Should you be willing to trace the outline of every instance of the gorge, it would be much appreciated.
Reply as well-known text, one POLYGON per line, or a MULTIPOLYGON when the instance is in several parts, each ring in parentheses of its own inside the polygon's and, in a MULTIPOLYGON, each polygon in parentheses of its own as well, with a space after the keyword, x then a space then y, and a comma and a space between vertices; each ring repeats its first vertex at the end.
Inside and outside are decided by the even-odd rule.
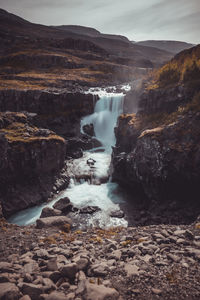
POLYGON ((76 25, 49 26, 32 23, 0 8, 0 224, 0 300, 183 300, 200 300, 200 200, 200 45, 176 41, 148 41, 134 42, 121 35, 105 34, 93 28, 76 25))

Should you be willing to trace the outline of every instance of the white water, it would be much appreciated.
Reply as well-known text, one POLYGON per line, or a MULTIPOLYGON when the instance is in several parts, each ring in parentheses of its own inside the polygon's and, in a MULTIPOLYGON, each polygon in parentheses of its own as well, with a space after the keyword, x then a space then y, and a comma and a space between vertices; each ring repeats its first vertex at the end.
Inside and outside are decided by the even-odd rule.
POLYGON ((125 219, 111 218, 109 215, 111 211, 119 210, 119 204, 123 202, 123 199, 118 195, 117 191, 118 185, 110 182, 99 184, 102 179, 108 178, 109 167, 111 158, 111 154, 112 148, 115 144, 114 128, 117 124, 118 117, 123 111, 123 102, 124 98, 123 94, 119 94, 107 93, 101 90, 98 94, 100 98, 95 105, 94 114, 84 117, 81 122, 81 131, 84 124, 94 124, 94 130, 96 138, 101 142, 105 151, 92 153, 92 150, 85 152, 82 158, 73 160, 68 162, 68 169, 71 174, 72 178, 83 178, 90 173, 93 180, 89 182, 82 179, 78 183, 76 180, 72 179, 68 188, 57 196, 54 200, 47 204, 45 204, 32 208, 27 209, 16 214, 9 219, 10 222, 20 225, 26 225, 34 223, 39 217, 44 206, 52 207, 57 200, 63 197, 68 196, 74 205, 79 208, 89 206, 98 206, 101 210, 92 215, 86 215, 85 221, 87 225, 104 227, 117 226, 127 226, 127 222, 125 219), (87 163, 87 158, 91 158, 95 160, 94 168, 90 168, 87 163))
POLYGON ((114 128, 116 125, 118 116, 123 112, 123 102, 124 96, 122 95, 117 95, 111 94, 111 96, 107 94, 108 95, 102 95, 100 99, 96 102, 94 113, 84 118, 81 123, 81 127, 85 125, 86 124, 90 124, 91 122, 94 126, 94 129, 96 138, 100 141, 106 149, 107 152, 111 152, 111 147, 115 145, 115 141, 114 128))

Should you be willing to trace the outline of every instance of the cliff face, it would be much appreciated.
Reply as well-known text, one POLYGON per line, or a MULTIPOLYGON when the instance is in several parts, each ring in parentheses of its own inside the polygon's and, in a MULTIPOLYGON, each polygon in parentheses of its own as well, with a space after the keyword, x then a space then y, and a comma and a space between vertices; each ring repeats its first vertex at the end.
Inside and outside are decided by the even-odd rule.
POLYGON ((133 189, 137 188, 143 190, 149 197, 161 201, 172 201, 176 200, 187 201, 198 200, 197 196, 199 192, 200 164, 200 147, 199 143, 200 137, 200 112, 190 112, 182 116, 179 116, 179 120, 170 124, 150 129, 143 130, 137 127, 137 118, 129 116, 125 118, 121 118, 119 122, 119 126, 116 132, 118 143, 113 155, 113 179, 133 189))
POLYGON ((22 113, 0 113, 0 200, 2 207, 4 216, 8 216, 19 210, 38 204, 47 200, 53 190, 57 175, 59 174, 63 166, 66 152, 66 144, 65 140, 49 130, 45 129, 39 129, 30 124, 26 115, 22 113))
MULTIPOLYGON (((150 199, 156 199, 160 202, 167 201, 168 204, 177 201, 182 204, 190 205, 193 204, 199 207, 199 201, 198 197, 200 190, 199 184, 200 176, 200 108, 200 95, 198 82, 199 80, 197 69, 199 65, 199 60, 197 59, 194 67, 193 62, 185 70, 181 64, 186 64, 183 59, 183 55, 178 55, 176 64, 176 56, 172 65, 168 64, 159 71, 160 76, 158 80, 158 85, 152 89, 148 89, 140 96, 139 105, 139 114, 122 115, 119 119, 118 129, 116 127, 116 137, 117 141, 116 146, 113 152, 112 162, 113 166, 113 180, 125 185, 134 190, 137 189, 142 190, 150 199), (180 82, 175 84, 170 80, 175 78, 170 76, 171 68, 176 65, 176 71, 182 73, 179 78, 180 82), (169 82, 167 82, 167 76, 169 76, 169 82), (182 61, 179 60, 181 56, 182 61)), ((198 50, 196 46, 191 53, 198 50)))
POLYGON ((89 94, 78 93, 52 93, 46 91, 36 90, 29 90, 25 91, 19 90, 0 90, 0 111, 14 111, 18 112, 23 111, 27 111, 32 113, 36 113, 37 115, 32 115, 34 124, 39 127, 48 128, 54 131, 58 134, 66 137, 69 136, 74 136, 80 133, 80 120, 82 116, 87 115, 92 113, 94 109, 94 99, 93 95, 89 94))

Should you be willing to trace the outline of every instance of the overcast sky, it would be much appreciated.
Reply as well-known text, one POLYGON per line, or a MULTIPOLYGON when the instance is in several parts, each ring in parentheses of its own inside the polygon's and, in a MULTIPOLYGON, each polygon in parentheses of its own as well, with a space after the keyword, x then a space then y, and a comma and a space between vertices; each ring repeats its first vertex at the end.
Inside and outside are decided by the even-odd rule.
POLYGON ((172 40, 180 40, 195 43, 200 43, 200 0, 0 0, 0 7, 5 9, 26 19, 33 22, 48 25, 81 25, 93 27, 104 33, 111 33, 124 35, 133 40, 163 39, 172 40))

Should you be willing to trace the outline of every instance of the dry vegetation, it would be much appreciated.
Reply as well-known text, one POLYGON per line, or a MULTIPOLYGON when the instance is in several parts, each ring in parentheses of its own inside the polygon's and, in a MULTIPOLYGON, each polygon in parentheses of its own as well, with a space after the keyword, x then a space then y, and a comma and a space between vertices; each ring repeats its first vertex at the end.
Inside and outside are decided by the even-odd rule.
POLYGON ((178 84, 183 84, 190 88, 194 88, 200 86, 200 46, 195 47, 184 51, 174 57, 170 62, 166 64, 160 69, 153 73, 153 79, 149 85, 148 85, 147 89, 164 88, 172 87, 178 84))

